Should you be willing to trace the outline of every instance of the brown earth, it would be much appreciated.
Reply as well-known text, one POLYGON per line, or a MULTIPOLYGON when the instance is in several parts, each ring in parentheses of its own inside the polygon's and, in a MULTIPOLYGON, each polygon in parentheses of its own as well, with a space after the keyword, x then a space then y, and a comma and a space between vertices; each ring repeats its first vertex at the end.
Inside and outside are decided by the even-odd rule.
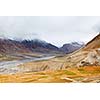
POLYGON ((63 70, 49 71, 34 72, 22 73, 15 74, 9 75, 0 75, 0 82, 3 83, 7 83, 5 82, 10 83, 69 83, 73 82, 75 83, 79 83, 84 82, 82 83, 87 83, 91 82, 92 83, 96 83, 100 82, 100 66, 88 66, 88 67, 72 68, 68 68, 67 70, 63 70))

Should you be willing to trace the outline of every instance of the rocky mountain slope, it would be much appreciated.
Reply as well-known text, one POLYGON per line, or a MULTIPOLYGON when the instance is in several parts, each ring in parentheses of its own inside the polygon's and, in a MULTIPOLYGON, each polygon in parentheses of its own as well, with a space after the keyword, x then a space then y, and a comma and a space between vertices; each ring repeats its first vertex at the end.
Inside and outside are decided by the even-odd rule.
POLYGON ((56 57, 49 60, 46 60, 34 62, 30 62, 23 64, 19 66, 17 67, 22 69, 21 70, 25 72, 26 71, 34 71, 32 72, 37 71, 52 70, 60 70, 64 69, 77 67, 84 66, 100 66, 100 34, 98 35, 93 39, 85 45, 85 46, 74 52, 69 54, 64 55, 66 56, 60 57, 56 57))
POLYGON ((47 53, 54 53, 52 52, 56 53, 60 53, 61 52, 59 48, 51 44, 41 40, 35 39, 33 40, 24 40, 21 42, 25 47, 30 49, 32 52, 36 52, 47 53))
POLYGON ((3 53, 7 54, 16 53, 22 53, 27 52, 27 53, 31 52, 31 51, 18 41, 7 39, 0 39, 0 53, 2 53, 3 55, 3 53))
POLYGON ((62 52, 67 53, 65 54, 71 53, 79 49, 84 46, 84 43, 81 43, 81 44, 77 42, 71 42, 73 43, 68 43, 63 45, 60 49, 62 52))
POLYGON ((82 47, 82 45, 76 42, 75 43, 71 43, 63 45, 63 47, 59 48, 54 45, 50 44, 52 43, 47 43, 47 42, 35 39, 33 40, 27 40, 19 41, 7 39, 0 39, 0 54, 9 54, 7 55, 11 54, 15 54, 28 53, 43 53, 48 54, 48 53, 52 54, 61 53, 69 53, 73 52, 81 47, 82 47))
POLYGON ((97 36, 87 43, 84 47, 77 51, 68 56, 67 59, 68 60, 72 63, 72 59, 74 61, 73 64, 79 66, 86 66, 95 65, 99 66, 100 64, 100 32, 97 36))
POLYGON ((0 39, 0 53, 2 53, 3 55, 3 53, 7 54, 16 53, 31 53, 29 52, 33 53, 37 52, 44 53, 51 53, 56 52, 54 53, 59 52, 61 52, 59 48, 51 44, 44 41, 38 40, 27 40, 19 41, 7 39, 0 39))

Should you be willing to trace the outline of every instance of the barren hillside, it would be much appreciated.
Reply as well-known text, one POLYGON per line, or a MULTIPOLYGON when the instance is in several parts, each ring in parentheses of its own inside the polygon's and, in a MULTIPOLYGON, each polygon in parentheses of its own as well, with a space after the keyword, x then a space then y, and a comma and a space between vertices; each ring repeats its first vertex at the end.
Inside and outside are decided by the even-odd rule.
POLYGON ((31 62, 23 64, 17 67, 19 67, 23 72, 30 71, 34 71, 32 72, 37 71, 52 70, 56 70, 65 69, 70 67, 70 68, 82 66, 99 66, 100 64, 100 59, 99 61, 100 55, 98 54, 100 54, 99 50, 100 44, 100 34, 97 36, 89 42, 82 48, 70 54, 68 54, 62 57, 56 57, 52 59, 48 60, 40 61, 31 62))

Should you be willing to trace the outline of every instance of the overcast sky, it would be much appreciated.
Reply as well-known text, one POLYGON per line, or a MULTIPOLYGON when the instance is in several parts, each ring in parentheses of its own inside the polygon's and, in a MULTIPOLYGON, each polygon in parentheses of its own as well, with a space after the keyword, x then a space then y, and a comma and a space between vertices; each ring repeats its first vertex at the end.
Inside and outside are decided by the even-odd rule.
POLYGON ((44 40, 53 44, 57 46, 61 46, 65 43, 76 41, 80 41, 87 42, 95 36, 97 35, 100 30, 100 17, 79 17, 75 16, 71 17, 53 16, 47 16, 49 17, 44 16, 24 17, 26 16, 20 17, 15 16, 3 17, 4 16, 0 17, 0 37, 7 38, 23 40, 24 39, 32 39, 37 38, 43 40, 44 40))

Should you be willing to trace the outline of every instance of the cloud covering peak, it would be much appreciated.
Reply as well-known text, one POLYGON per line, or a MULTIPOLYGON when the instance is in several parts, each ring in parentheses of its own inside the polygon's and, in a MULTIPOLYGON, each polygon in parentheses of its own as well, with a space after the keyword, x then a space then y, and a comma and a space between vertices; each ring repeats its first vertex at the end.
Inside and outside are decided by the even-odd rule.
POLYGON ((93 38, 93 37, 97 35, 97 31, 98 33, 100 30, 100 17, 84 16, 72 16, 74 17, 66 16, 26 16, 28 17, 22 16, 8 16, 8 17, 3 16, 1 17, 0 18, 0 37, 4 38, 17 39, 23 40, 24 39, 33 39, 38 38, 36 39, 41 39, 59 46, 67 42, 79 41, 83 41, 86 42, 93 38))

